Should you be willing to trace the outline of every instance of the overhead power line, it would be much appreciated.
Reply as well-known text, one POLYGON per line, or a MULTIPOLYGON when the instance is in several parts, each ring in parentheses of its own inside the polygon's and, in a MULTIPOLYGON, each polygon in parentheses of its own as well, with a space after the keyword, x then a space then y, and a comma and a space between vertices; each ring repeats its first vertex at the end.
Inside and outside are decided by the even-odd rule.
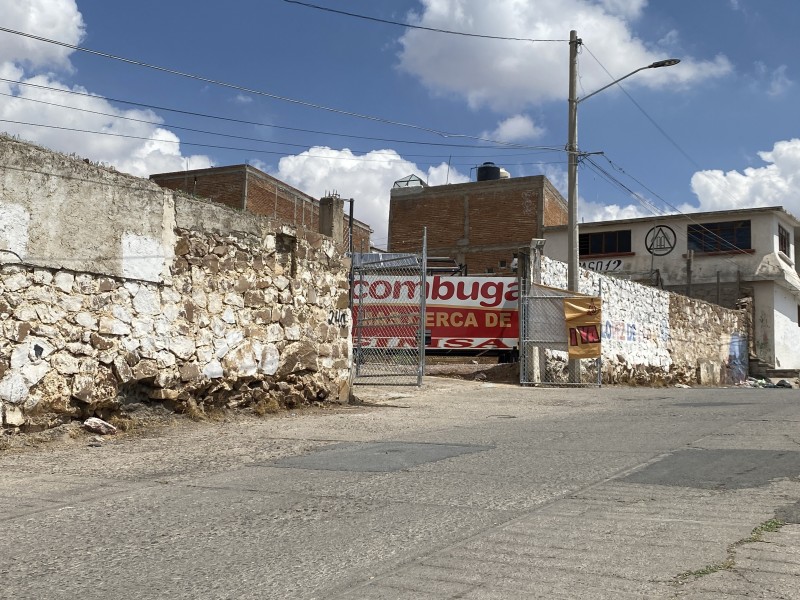
MULTIPOLYGON (((622 91, 637 108, 651 123, 673 147, 698 169, 702 168, 656 121, 633 97, 620 83, 618 86, 622 91)), ((591 51, 584 43, 583 46, 592 57, 611 79, 616 79, 591 51)))
MULTIPOLYGON (((625 191, 633 198, 656 217, 665 217, 671 215, 676 215, 685 218, 688 222, 701 228, 705 234, 721 243, 721 247, 734 254, 749 254, 746 250, 739 248, 715 232, 708 229, 689 214, 683 212, 656 193, 651 190, 603 155, 603 156, 613 168, 635 181, 663 203, 675 212, 666 213, 659 209, 649 200, 640 194, 634 191, 601 166, 589 156, 584 157, 592 170, 610 183, 625 191)), ((734 260, 726 256, 718 257, 734 266, 740 266, 734 260)), ((688 241, 688 235, 680 231, 679 235, 688 241)))
MULTIPOLYGON (((275 151, 253 148, 245 148, 179 140, 160 139, 151 137, 109 132, 30 122, 6 119, 0 119, 0 123, 8 123, 18 125, 73 132, 147 141, 206 148, 265 154, 282 156, 286 156, 286 152, 275 151)), ((382 160, 369 158, 362 156, 329 156, 311 153, 312 148, 308 148, 308 157, 335 160, 354 160, 362 162, 391 163, 409 162, 402 156, 398 155, 397 159, 386 159, 382 160)), ((544 162, 516 163, 516 166, 527 166, 553 164, 560 164, 560 160, 558 163, 544 162)), ((446 163, 446 157, 427 155, 416 155, 416 157, 429 158, 436 158, 446 163)), ((456 166, 475 166, 474 162, 468 163, 450 163, 456 166)), ((373 154, 383 154, 375 151, 369 151, 373 154)), ((333 150, 339 152, 338 148, 333 150)))
POLYGON ((370 121, 422 131, 446 138, 457 138, 472 139, 502 145, 503 142, 470 135, 442 131, 424 126, 343 110, 247 87, 173 69, 111 54, 104 52, 59 41, 4 27, 0 27, 0 32, 16 35, 121 62, 223 87, 240 91, 306 107, 370 121))
MULTIPOLYGON (((695 168, 699 171, 703 171, 703 167, 667 133, 667 132, 633 97, 621 84, 617 85, 628 98, 645 117, 668 142, 695 168)), ((729 193, 727 189, 720 185, 716 181, 712 181, 716 188, 730 200, 734 205, 736 201, 729 193)), ((614 80, 614 77, 584 43, 583 46, 602 69, 614 80)))
POLYGON ((297 0, 284 0, 284 2, 318 10, 355 18, 413 29, 423 30, 431 32, 453 35, 505 41, 544 42, 569 42, 569 39, 540 39, 500 36, 472 33, 422 26, 360 14, 345 11, 317 5, 297 0))
MULTIPOLYGON (((4 96, 19 100, 37 103, 49 106, 87 113, 116 119, 185 131, 248 141, 298 148, 308 149, 310 145, 285 142, 281 142, 259 138, 238 135, 187 127, 164 122, 136 118, 83 108, 59 104, 33 98, 18 96, 0 92, 0 96, 4 96)), ((428 154, 411 154, 403 153, 404 157, 425 158, 436 158, 444 160, 445 156, 438 154, 434 155, 428 154)), ((364 154, 370 153, 375 155, 390 154, 379 150, 369 150, 351 149, 352 152, 364 154)), ((484 146, 475 147, 486 150, 493 149, 512 149, 503 147, 495 148, 484 146)), ((527 156, 531 153, 523 154, 504 154, 504 156, 527 156)), ((466 159, 469 155, 448 155, 466 159)))
MULTIPOLYGON (((0 82, 89 98, 96 100, 101 99, 111 102, 155 110, 240 124, 313 134, 364 140, 427 146, 466 148, 493 150, 515 149, 528 150, 563 151, 563 146, 536 146, 504 142, 500 145, 488 146, 477 144, 464 144, 437 142, 428 142, 357 135, 285 126, 262 122, 252 121, 156 105, 112 97, 93 94, 16 80, 8 79, 0 77, 0 82)), ((16 98, 33 99, 26 97, 12 96, 16 98)), ((75 107, 68 107, 78 110, 88 110, 75 107)))

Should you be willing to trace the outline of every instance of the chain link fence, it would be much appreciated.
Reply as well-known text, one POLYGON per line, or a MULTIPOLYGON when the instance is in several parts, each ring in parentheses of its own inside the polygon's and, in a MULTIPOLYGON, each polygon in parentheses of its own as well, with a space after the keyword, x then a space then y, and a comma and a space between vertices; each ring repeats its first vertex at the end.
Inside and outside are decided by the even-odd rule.
POLYGON ((601 358, 578 360, 580 379, 575 382, 570 382, 568 353, 569 347, 564 309, 564 300, 575 297, 570 292, 546 287, 534 284, 527 295, 520 298, 520 385, 563 386, 572 386, 601 385, 601 358))
POLYGON ((389 385, 421 385, 424 372, 425 342, 425 298, 426 253, 423 239, 423 251, 421 255, 413 254, 359 253, 353 255, 353 366, 352 378, 354 384, 389 385))

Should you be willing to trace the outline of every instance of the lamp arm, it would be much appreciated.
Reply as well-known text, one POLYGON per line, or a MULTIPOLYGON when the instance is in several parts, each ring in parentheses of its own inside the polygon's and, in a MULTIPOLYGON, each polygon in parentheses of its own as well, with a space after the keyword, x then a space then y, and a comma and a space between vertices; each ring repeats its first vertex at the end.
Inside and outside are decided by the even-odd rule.
POLYGON ((576 103, 578 104, 591 97, 599 93, 612 86, 617 84, 631 76, 643 70, 647 69, 652 68, 652 64, 647 66, 641 67, 618 79, 581 98, 577 99, 576 103))

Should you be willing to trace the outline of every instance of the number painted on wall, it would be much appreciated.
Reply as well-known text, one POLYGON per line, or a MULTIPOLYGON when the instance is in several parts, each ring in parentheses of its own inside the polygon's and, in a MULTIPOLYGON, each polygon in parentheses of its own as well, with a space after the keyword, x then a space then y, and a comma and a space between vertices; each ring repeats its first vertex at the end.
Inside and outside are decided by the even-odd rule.
POLYGON ((345 310, 332 310, 328 312, 328 317, 327 321, 329 325, 335 325, 340 327, 344 327, 348 325, 349 319, 349 311, 345 310))
POLYGON ((584 261, 580 262, 580 267, 589 270, 600 272, 618 271, 622 269, 623 263, 621 259, 609 259, 605 260, 599 259, 598 260, 584 261))

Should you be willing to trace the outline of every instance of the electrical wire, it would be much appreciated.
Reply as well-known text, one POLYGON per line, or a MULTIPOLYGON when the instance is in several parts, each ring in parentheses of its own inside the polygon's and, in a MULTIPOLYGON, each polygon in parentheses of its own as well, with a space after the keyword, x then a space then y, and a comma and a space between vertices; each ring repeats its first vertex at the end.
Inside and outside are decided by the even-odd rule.
MULTIPOLYGON (((619 82, 617 85, 628 98, 666 140, 695 168, 699 171, 705 170, 694 158, 679 145, 633 97, 619 82)), ((613 81, 614 77, 584 43, 582 45, 597 63, 613 81)), ((677 213, 689 219, 692 223, 702 227, 702 225, 694 220, 687 214, 682 212, 675 207, 659 197, 663 202, 677 213)), ((713 181, 714 186, 727 197, 734 206, 736 204, 735 199, 731 196, 726 188, 713 181)), ((723 242, 732 246, 731 252, 737 252, 745 253, 743 250, 720 238, 723 242)), ((712 234, 714 233, 704 228, 702 229, 707 233, 712 234)), ((606 157, 615 169, 617 167, 606 157)), ((634 179, 637 183, 642 184, 634 179)))
POLYGON ((95 99, 101 99, 112 102, 167 112, 242 124, 306 133, 355 139, 427 146, 467 148, 501 150, 506 149, 529 149, 559 151, 563 151, 563 147, 553 146, 534 146, 502 142, 496 146, 487 146, 476 144, 464 144, 416 141, 391 138, 364 136, 334 132, 299 128, 246 120, 155 105, 134 101, 70 90, 4 78, 0 77, 0 82, 8 83, 95 99))
MULTIPOLYGON (((136 118, 78 107, 49 102, 42 100, 0 92, 0 96, 4 96, 20 100, 97 115, 144 124, 210 135, 277 145, 307 149, 310 145, 284 142, 231 134, 181 126, 169 123, 136 118)), ((403 153, 404 157, 427 158, 436 158, 444 160, 444 156, 440 154, 433 155, 403 153)), ((369 153, 379 155, 383 154, 390 155, 390 153, 385 153, 378 150, 363 150, 351 149, 351 151, 365 154, 369 153)), ((498 149, 502 150, 511 149, 506 147, 496 147, 480 146, 481 149, 488 150, 498 149)), ((503 156, 528 156, 532 153, 512 154, 503 156)), ((464 159, 470 155, 448 155, 464 159)))
MULTIPOLYGON (((674 213, 665 213, 643 196, 634 191, 597 163, 590 157, 584 157, 585 161, 596 174, 605 179, 610 183, 626 192, 656 217, 665 217, 669 214, 678 215, 700 228, 703 232, 720 243, 720 247, 724 248, 724 252, 729 252, 735 254, 749 255, 748 250, 737 247, 731 242, 708 229, 689 214, 684 213, 647 188, 649 192, 675 211, 674 213)), ((720 258, 738 267, 738 263, 726 256, 720 256, 720 258)), ((679 236, 688 241, 688 234, 680 231, 679 236)), ((617 168, 608 158, 603 156, 613 167, 617 168)))
MULTIPOLYGON (((99 135, 129 139, 133 139, 194 147, 207 148, 282 156, 287 156, 287 152, 265 150, 256 148, 246 148, 179 140, 164 139, 103 131, 92 130, 6 119, 0 119, 0 123, 4 123, 79 133, 99 135)), ((405 163, 410 162, 398 154, 398 159, 385 159, 385 160, 366 158, 362 156, 331 156, 311 153, 314 147, 307 149, 309 158, 319 158, 329 160, 349 160, 353 161, 391 164, 392 163, 405 163)), ((512 163, 508 166, 530 166, 552 164, 560 164, 561 161, 553 162, 512 163)), ((451 165, 465 167, 474 167, 475 163, 451 163, 451 165)), ((371 151, 367 154, 384 154, 376 151, 371 151)), ((441 157, 442 162, 446 162, 445 157, 441 157)))
POLYGON ((471 33, 428 27, 374 17, 321 6, 296 0, 284 0, 284 2, 322 11, 333 13, 340 15, 412 29, 423 30, 438 33, 461 36, 495 40, 512 41, 537 42, 570 42, 566 39, 538 39, 498 36, 471 33))
MULTIPOLYGON (((677 143, 633 97, 619 82, 617 85, 628 98, 647 119, 671 145, 691 163, 691 164, 702 171, 702 167, 677 143)), ((584 43, 583 46, 592 57, 611 79, 615 79, 614 77, 591 51, 584 43)))
MULTIPOLYGON (((749 254, 746 250, 740 248, 711 231, 706 228, 689 214, 685 213, 646 186, 612 161, 605 154, 604 157, 611 167, 630 178, 660 200, 665 205, 674 211, 668 214, 674 214, 679 215, 685 218, 691 223, 700 227, 707 234, 721 242, 721 246, 730 246, 725 251, 744 254, 749 254)), ((668 213, 661 213, 663 215, 668 213)))
POLYGON ((4 27, 0 27, 0 32, 8 33, 94 55, 153 70, 235 90, 265 97, 305 107, 329 112, 354 118, 422 131, 446 138, 460 138, 469 139, 502 145, 508 145, 501 141, 465 134, 446 132, 416 124, 406 123, 385 118, 348 111, 276 94, 214 79, 136 60, 119 56, 104 52, 19 31, 4 27))

